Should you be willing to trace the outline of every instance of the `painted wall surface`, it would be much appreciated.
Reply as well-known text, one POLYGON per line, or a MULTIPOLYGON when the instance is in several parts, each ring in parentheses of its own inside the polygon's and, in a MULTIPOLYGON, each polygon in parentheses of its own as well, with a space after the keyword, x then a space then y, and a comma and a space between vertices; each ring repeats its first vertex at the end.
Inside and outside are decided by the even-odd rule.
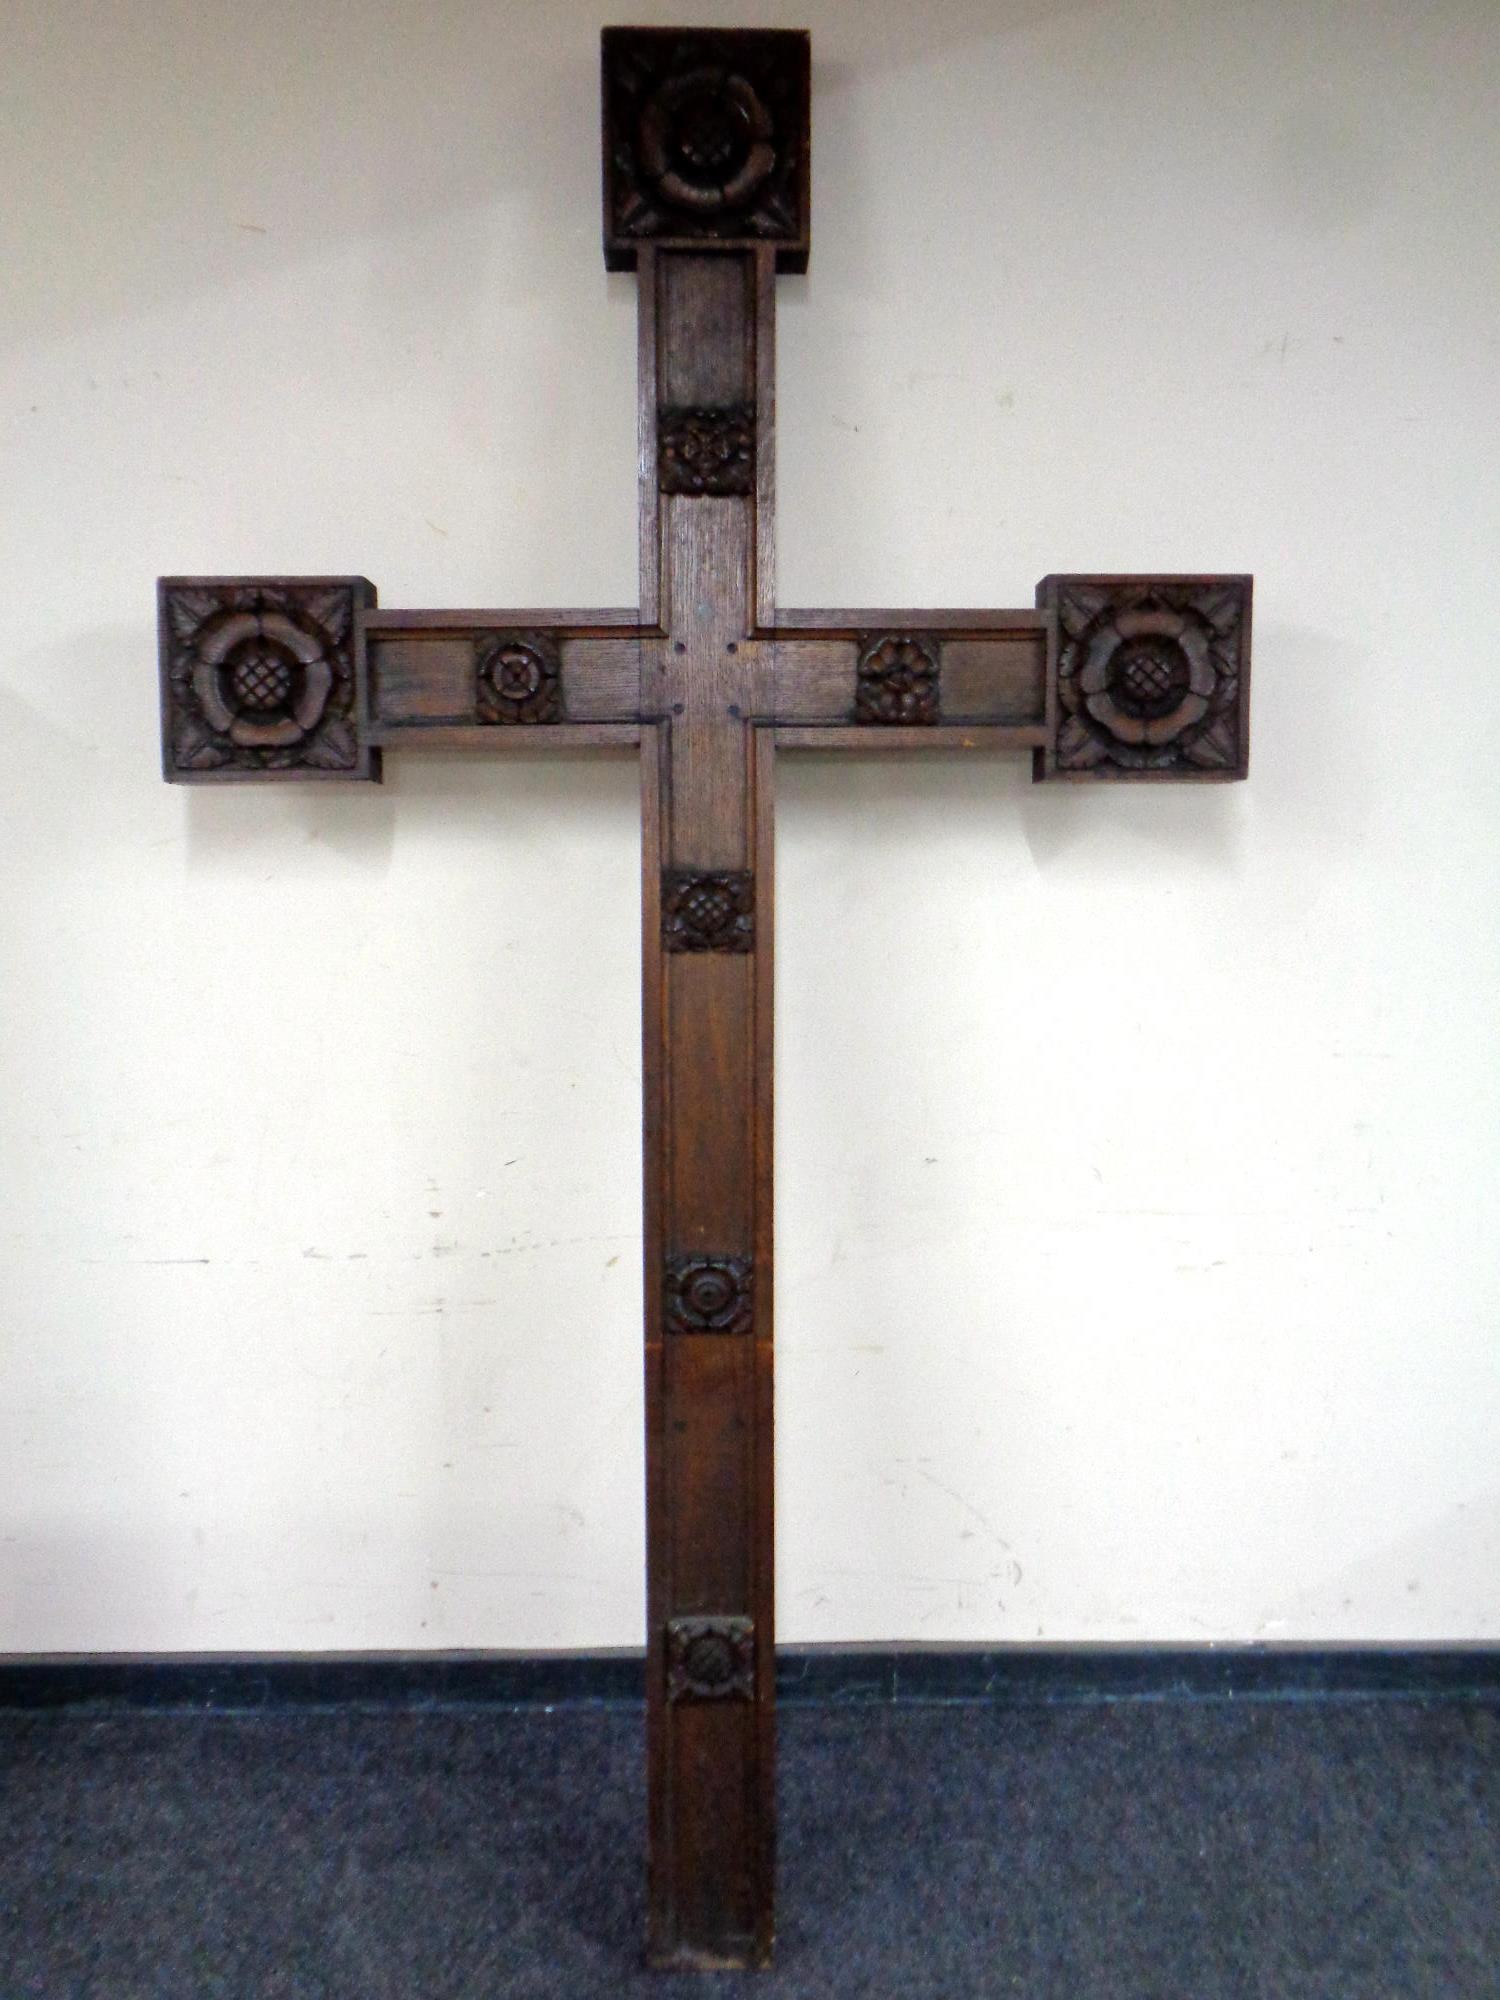
MULTIPOLYGON (((788 759, 779 814, 779 1579, 786 1640, 1500 1637, 1500 1324, 1494 1218, 1500 1207, 1497 364, 1500 15, 1490 2, 1010 0, 745 7, 698 0, 628 16, 810 25, 815 37, 815 231, 811 275, 780 285, 782 602, 1021 605, 1047 570, 1247 569, 1257 574, 1252 780, 1229 789, 1034 789, 1019 761, 788 759)), ((365 572, 389 606, 633 602, 634 294, 599 255, 595 7, 10 0, 0 48, 0 315, 3 319, 0 981, 0 1650, 584 1646, 642 1637, 637 807, 632 760, 391 758, 384 788, 169 790, 158 779, 153 579, 163 572, 365 572)))

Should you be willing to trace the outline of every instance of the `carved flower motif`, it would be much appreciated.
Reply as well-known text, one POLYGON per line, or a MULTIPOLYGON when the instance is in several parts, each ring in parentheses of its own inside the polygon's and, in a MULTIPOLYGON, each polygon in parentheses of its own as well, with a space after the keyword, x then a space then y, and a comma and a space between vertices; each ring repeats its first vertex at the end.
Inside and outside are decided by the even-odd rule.
POLYGON ((663 410, 659 422, 660 485, 665 493, 690 495, 743 495, 753 491, 755 426, 753 409, 739 405, 722 408, 663 410))
POLYGON ((198 636, 191 682, 206 721, 217 732, 241 749, 274 749, 299 744, 316 730, 323 717, 333 683, 333 671, 320 640, 282 612, 238 611, 204 625, 198 636))
POLYGON ((605 257, 610 269, 636 269, 635 245, 644 240, 771 241, 778 246, 778 268, 806 269, 808 227, 807 133, 810 47, 805 33, 785 30, 692 30, 624 27, 604 29, 601 42, 605 173, 605 257))
POLYGON ((860 655, 857 668, 855 718, 859 722, 890 725, 935 724, 939 718, 939 664, 934 647, 913 636, 888 635, 867 643, 860 655))
POLYGON ((745 77, 711 62, 668 77, 644 104, 639 124, 639 157, 643 176, 667 203, 699 216, 746 207, 771 175, 776 161, 771 117, 756 90, 745 77))
POLYGON ((160 582, 160 626, 165 763, 167 777, 274 776, 293 770, 372 779, 378 774, 378 753, 361 746, 356 729, 356 694, 352 636, 355 605, 373 595, 363 579, 168 578, 160 582))
POLYGON ((679 1617, 668 1621, 666 1639, 668 1700, 696 1700, 751 1699, 754 1691, 754 1621, 744 1617, 679 1617))
POLYGON ((663 935, 667 950, 685 952, 750 952, 754 943, 754 910, 753 877, 747 873, 725 871, 702 873, 667 871, 663 883, 663 935))
POLYGON ((705 1255, 673 1260, 668 1264, 666 1287, 666 1321, 668 1332, 739 1333, 749 1331, 753 1322, 753 1272, 750 1260, 721 1256, 705 1255))
POLYGON ((1210 772, 1234 769, 1240 753, 1242 674, 1240 652, 1248 599, 1240 579, 1068 579, 1059 579, 1058 608, 1061 630, 1058 683, 1063 714, 1057 753, 1059 770, 1085 770, 1112 765, 1127 772, 1210 772))
POLYGON ((1206 715, 1216 682, 1205 635, 1177 613, 1160 607, 1123 612, 1112 625, 1094 634, 1077 681, 1084 709, 1122 745, 1152 745, 1168 743, 1206 715))
POLYGON ((555 723, 563 718, 558 664, 544 640, 511 635, 484 640, 476 649, 476 709, 481 721, 500 723, 555 723))

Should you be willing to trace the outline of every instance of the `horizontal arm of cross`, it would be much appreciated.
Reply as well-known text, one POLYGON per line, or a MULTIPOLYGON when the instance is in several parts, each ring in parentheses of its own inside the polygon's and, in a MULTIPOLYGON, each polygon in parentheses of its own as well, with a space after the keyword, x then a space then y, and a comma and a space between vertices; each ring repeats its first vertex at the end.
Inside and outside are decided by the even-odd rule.
POLYGON ((664 634, 633 610, 364 611, 359 619, 358 648, 363 665, 366 731, 371 744, 473 749, 627 747, 639 742, 642 713, 642 652, 659 644, 664 634))
POLYGON ((1050 741, 1047 663, 1051 618, 1034 610, 847 610, 778 612, 761 639, 772 651, 773 711, 757 720, 774 723, 778 748, 1040 750, 1050 741))
MULTIPOLYGON (((640 724, 666 719, 650 696, 651 664, 670 635, 628 611, 370 611, 361 614, 358 630, 366 680, 366 737, 372 744, 438 748, 611 747, 638 743, 640 724), (496 723, 548 727, 495 729, 496 723)), ((787 612, 743 642, 744 665, 759 653, 771 670, 759 682, 772 690, 768 713, 744 712, 743 721, 774 727, 779 748, 1041 748, 1048 740, 1046 681, 1047 616, 1036 611, 845 611, 787 612)))
POLYGON ((360 577, 240 577, 163 577, 159 598, 164 773, 170 781, 379 778, 382 748, 397 743, 431 748, 628 747, 639 743, 642 720, 642 663, 664 635, 633 609, 389 611, 377 608, 374 586, 360 577))
MULTIPOLYGON (((636 609, 381 610, 364 578, 163 578, 160 590, 165 775, 172 779, 378 777, 381 750, 392 745, 471 750, 633 748, 645 725, 667 721, 675 709, 660 668, 681 642, 636 609)), ((738 642, 748 703, 729 705, 722 719, 771 728, 779 749, 1030 751, 1039 776, 1242 776, 1250 579, 1231 577, 1056 577, 1043 580, 1036 610, 772 610, 738 642)))

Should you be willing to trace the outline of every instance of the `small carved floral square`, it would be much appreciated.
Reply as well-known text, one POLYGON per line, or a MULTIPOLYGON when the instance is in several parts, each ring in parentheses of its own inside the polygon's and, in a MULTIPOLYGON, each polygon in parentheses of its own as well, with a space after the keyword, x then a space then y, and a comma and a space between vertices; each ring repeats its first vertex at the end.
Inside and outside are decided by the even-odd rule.
POLYGON ((754 489, 755 411, 744 405, 731 407, 662 410, 659 420, 659 463, 661 491, 670 495, 701 496, 749 495, 754 489))
POLYGON ((355 605, 374 603, 374 591, 364 579, 245 578, 166 579, 159 585, 159 629, 162 673, 165 775, 170 779, 277 777, 291 772, 326 777, 371 778, 378 775, 378 757, 359 742, 353 636, 355 605))
POLYGON ((885 634, 865 638, 861 643, 856 676, 855 719, 857 723, 893 726, 936 724, 940 718, 940 653, 936 640, 904 634, 885 634))
POLYGON ((666 1636, 667 1697, 669 1701, 752 1700, 754 1693, 754 1623, 748 1616, 678 1617, 667 1621, 666 1636))
POLYGON ((748 873, 723 871, 714 872, 664 871, 662 904, 664 945, 669 952, 750 952, 754 944, 754 877, 748 873))
POLYGON ((555 638, 542 632, 495 633, 480 640, 475 650, 476 714, 480 722, 504 725, 553 724, 564 719, 558 650, 555 638))
POLYGON ((1060 773, 1121 778, 1243 776, 1246 770, 1251 578, 1220 576, 1054 576, 1043 582, 1038 601, 1057 613, 1056 669, 1059 723, 1053 768, 1060 773))
POLYGON ((718 1255, 700 1255, 669 1260, 666 1271, 665 1322, 669 1334, 701 1333, 738 1334, 750 1331, 753 1323, 753 1267, 750 1259, 718 1255))

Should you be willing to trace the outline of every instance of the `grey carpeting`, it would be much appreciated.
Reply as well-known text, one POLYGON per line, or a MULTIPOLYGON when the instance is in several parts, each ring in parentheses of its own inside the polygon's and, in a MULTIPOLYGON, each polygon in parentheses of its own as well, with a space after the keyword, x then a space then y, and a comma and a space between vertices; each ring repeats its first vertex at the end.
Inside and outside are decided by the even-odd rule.
MULTIPOLYGON (((1478 1704, 1308 1702, 785 1709, 781 1723, 781 1891, 777 1967, 748 1988, 758 1999, 1022 1995, 1028 2000, 1302 2000, 1495 2000, 1500 1986, 1500 1712, 1478 1704)), ((2 2000, 511 2000, 511 1996, 695 1995, 746 1990, 746 1975, 664 1977, 641 1972, 642 1725, 636 1709, 468 1710, 0 1715, 0 1987, 2 2000)))

